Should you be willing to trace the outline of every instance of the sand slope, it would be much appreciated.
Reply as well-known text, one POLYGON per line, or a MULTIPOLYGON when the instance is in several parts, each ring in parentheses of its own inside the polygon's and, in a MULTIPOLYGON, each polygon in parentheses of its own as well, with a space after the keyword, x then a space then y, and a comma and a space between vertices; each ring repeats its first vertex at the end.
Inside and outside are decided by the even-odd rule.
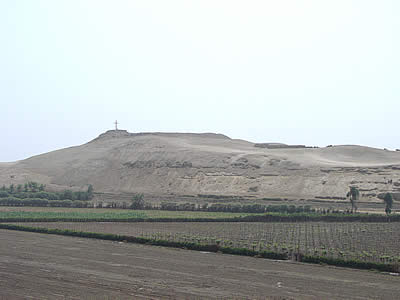
POLYGON ((386 191, 398 191, 400 187, 400 152, 396 152, 353 145, 338 146, 323 148, 275 149, 259 148, 247 141, 231 139, 223 135, 208 133, 203 134, 165 133, 142 133, 134 134, 119 130, 111 130, 86 144, 47 153, 9 164, 0 164, 0 184, 23 183, 29 180, 34 180, 45 183, 54 188, 79 188, 92 183, 96 191, 113 193, 128 192, 141 192, 154 195, 168 195, 172 193, 179 195, 214 194, 233 195, 253 195, 257 197, 277 197, 300 198, 327 196, 344 196, 350 184, 354 184, 361 188, 365 197, 374 197, 373 194, 386 191))

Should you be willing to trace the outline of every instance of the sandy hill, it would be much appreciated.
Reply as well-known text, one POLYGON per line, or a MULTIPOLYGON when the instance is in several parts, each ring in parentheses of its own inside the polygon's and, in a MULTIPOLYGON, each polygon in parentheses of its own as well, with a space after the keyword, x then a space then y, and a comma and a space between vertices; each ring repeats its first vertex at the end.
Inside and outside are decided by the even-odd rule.
POLYGON ((184 133, 131 133, 121 130, 112 130, 83 145, 59 150, 32 157, 15 163, 0 164, 0 184, 23 183, 32 180, 44 183, 57 190, 66 187, 81 188, 91 183, 97 192, 112 193, 126 193, 141 192, 154 197, 168 195, 196 195, 200 194, 252 196, 256 198, 270 197, 307 198, 343 197, 348 189, 349 185, 357 185, 366 198, 372 198, 380 192, 400 190, 400 152, 396 152, 352 145, 327 147, 323 148, 290 147, 280 146, 276 148, 258 147, 253 143, 242 140, 236 140, 220 134, 206 133, 202 134, 184 133))

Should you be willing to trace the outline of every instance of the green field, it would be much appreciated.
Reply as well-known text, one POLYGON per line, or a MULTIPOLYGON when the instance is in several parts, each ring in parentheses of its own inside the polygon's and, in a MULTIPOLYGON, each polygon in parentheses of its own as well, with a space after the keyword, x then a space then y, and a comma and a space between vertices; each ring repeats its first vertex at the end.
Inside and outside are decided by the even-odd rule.
POLYGON ((112 220, 159 219, 222 219, 220 218, 227 219, 252 215, 256 215, 258 214, 244 213, 203 212, 171 211, 147 210, 106 209, 78 208, 65 208, 43 207, 0 207, 0 219, 48 219, 69 220, 73 219, 102 220, 112 220))
POLYGON ((147 210, 141 210, 101 208, 72 208, 50 207, 20 207, 0 206, 0 222, 23 222, 31 221, 40 222, 57 221, 106 222, 138 222, 142 221, 165 222, 191 222, 195 221, 202 222, 212 221, 219 222, 305 222, 311 221, 318 222, 400 222, 400 214, 393 214, 389 216, 373 214, 355 214, 333 213, 329 214, 313 213, 279 213, 274 212, 262 213, 216 212, 190 211, 147 210))

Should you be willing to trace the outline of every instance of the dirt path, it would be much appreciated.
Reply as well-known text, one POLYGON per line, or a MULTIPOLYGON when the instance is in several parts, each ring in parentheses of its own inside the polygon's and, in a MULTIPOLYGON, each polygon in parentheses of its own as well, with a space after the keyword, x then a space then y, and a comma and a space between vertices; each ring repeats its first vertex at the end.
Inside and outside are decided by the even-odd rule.
POLYGON ((266 298, 291 299, 400 299, 400 277, 391 276, 373 272, 287 262, 278 262, 255 258, 234 256, 114 242, 13 231, 0 230, 0 299, 194 299, 210 298, 245 299, 262 299, 266 298))

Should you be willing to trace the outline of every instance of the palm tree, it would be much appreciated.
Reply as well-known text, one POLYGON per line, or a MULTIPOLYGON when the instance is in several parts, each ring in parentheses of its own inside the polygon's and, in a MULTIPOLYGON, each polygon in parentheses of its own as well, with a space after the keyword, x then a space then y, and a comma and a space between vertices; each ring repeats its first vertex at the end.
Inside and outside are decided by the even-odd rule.
POLYGON ((351 213, 355 212, 357 211, 357 207, 356 202, 358 199, 359 201, 360 193, 357 187, 351 186, 350 185, 350 190, 347 194, 346 197, 349 197, 352 207, 351 213))

